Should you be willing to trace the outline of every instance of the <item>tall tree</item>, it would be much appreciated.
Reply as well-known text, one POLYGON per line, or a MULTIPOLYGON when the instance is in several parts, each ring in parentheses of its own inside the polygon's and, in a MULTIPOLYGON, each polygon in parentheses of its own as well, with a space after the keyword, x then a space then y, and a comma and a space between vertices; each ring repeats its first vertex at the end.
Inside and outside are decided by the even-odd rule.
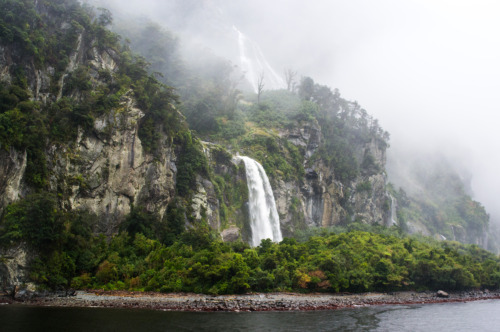
POLYGON ((286 68, 284 71, 285 81, 287 86, 287 90, 291 92, 294 89, 295 85, 295 78, 297 74, 298 73, 294 71, 290 68, 286 68))
POLYGON ((264 85, 264 72, 261 72, 258 77, 257 84, 257 102, 260 106, 260 98, 263 91, 264 85))
POLYGON ((314 94, 315 86, 313 79, 309 77, 303 77, 300 84, 298 93, 301 98, 308 101, 312 100, 313 94, 314 94))

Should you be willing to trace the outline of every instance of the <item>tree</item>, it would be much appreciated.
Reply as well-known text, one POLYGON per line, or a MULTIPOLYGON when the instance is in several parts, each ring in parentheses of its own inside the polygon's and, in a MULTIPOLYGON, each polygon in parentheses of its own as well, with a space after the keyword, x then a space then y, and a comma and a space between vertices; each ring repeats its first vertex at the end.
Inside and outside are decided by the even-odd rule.
POLYGON ((25 242, 34 249, 41 252, 49 252, 53 249, 59 246, 64 228, 64 218, 63 214, 57 207, 56 196, 45 192, 30 195, 23 199, 11 204, 7 207, 4 215, 1 220, 0 239, 0 244, 7 246, 21 242, 25 242))
POLYGON ((291 92, 294 90, 295 86, 295 78, 297 74, 298 73, 294 71, 290 68, 286 68, 284 71, 285 81, 287 86, 287 90, 291 92))
POLYGON ((113 21, 111 12, 108 9, 100 7, 98 9, 100 13, 98 19, 98 24, 104 27, 111 25, 113 21))
POLYGON ((302 99, 310 101, 312 99, 314 92, 314 82, 312 78, 308 77, 303 77, 300 84, 298 94, 299 92, 299 97, 303 98, 302 99))
POLYGON ((260 99, 264 86, 264 72, 261 72, 261 74, 259 74, 257 82, 257 103, 260 104, 260 99))
POLYGON ((135 207, 133 205, 130 214, 126 217, 125 221, 121 225, 121 229, 127 231, 133 238, 136 234, 140 233, 150 238, 154 238, 155 234, 154 228, 158 222, 154 214, 150 213, 143 207, 135 207))

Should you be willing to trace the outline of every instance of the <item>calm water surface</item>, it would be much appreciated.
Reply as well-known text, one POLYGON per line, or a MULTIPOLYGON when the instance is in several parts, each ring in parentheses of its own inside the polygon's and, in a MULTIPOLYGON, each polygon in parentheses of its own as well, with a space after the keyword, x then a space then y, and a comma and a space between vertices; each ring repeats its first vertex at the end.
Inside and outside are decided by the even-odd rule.
POLYGON ((76 308, 62 308, 30 307, 18 305, 0 305, 0 331, 145 331, 149 332, 160 331, 427 331, 500 331, 500 299, 465 303, 459 303, 395 306, 381 306, 331 311, 301 312, 254 312, 234 313, 230 312, 204 313, 168 312, 127 309, 76 308))

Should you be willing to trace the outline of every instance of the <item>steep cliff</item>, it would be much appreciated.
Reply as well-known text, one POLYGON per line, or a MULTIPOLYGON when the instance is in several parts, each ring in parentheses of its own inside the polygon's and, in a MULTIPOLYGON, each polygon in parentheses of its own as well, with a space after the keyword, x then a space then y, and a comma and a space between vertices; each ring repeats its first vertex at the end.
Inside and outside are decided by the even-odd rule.
POLYGON ((474 201, 471 186, 471 175, 458 163, 447 157, 442 153, 426 153, 416 150, 408 150, 391 156, 387 167, 391 183, 389 189, 398 202, 397 215, 398 222, 404 230, 412 234, 418 233, 436 238, 475 244, 493 251, 497 251, 497 245, 494 241, 489 239, 489 216, 485 209, 480 202, 474 201))
MULTIPOLYGON (((23 88, 26 98, 2 115, 6 123, 10 113, 19 112, 29 121, 29 116, 36 115, 41 132, 36 139, 41 140, 35 149, 29 138, 11 144, 5 139, 2 148, 0 197, 0 211, 15 200, 37 190, 58 193, 62 205, 67 209, 84 209, 94 212, 101 221, 101 230, 109 234, 116 232, 119 224, 130 211, 131 204, 140 204, 162 216, 169 201, 175 193, 175 153, 172 147, 172 140, 159 137, 157 154, 145 153, 138 130, 146 111, 137 105, 137 90, 124 84, 116 92, 123 69, 116 64, 124 62, 124 54, 115 50, 116 44, 105 45, 105 37, 101 37, 99 33, 107 33, 103 26, 88 21, 91 13, 71 2, 67 3, 69 14, 59 14, 57 5, 37 1, 30 9, 30 19, 37 20, 42 27, 41 32, 28 29, 28 33, 39 33, 45 38, 52 38, 53 29, 59 29, 60 38, 71 45, 60 45, 56 43, 53 47, 67 47, 59 51, 64 55, 55 66, 47 57, 52 50, 37 49, 38 57, 21 52, 18 41, 9 42, 2 37, 2 54, 0 68, 4 96, 15 96, 15 90, 23 88), (26 174, 26 164, 42 163, 37 169, 26 174), (70 9, 83 11, 78 14, 71 14, 70 9)), ((26 135, 32 134, 28 127, 26 135)))
MULTIPOLYGON (((180 108, 192 129, 206 141, 219 144, 233 154, 249 155, 263 164, 272 181, 285 234, 291 235, 298 229, 304 229, 311 226, 327 226, 354 221, 383 224, 387 223, 390 198, 385 194, 385 151, 388 144, 388 136, 371 116, 356 103, 341 98, 339 92, 318 84, 309 78, 304 78, 303 82, 293 82, 296 88, 294 92, 283 90, 270 91, 264 90, 257 99, 253 93, 243 94, 237 88, 245 88, 239 82, 239 70, 223 59, 218 58, 202 49, 188 52, 196 54, 196 60, 181 59, 181 55, 186 53, 175 36, 152 22, 143 21, 137 26, 117 22, 115 27, 130 39, 132 47, 149 60, 154 68, 164 74, 163 82, 175 84, 183 102, 180 108)), ((226 200, 225 204, 231 211, 233 207, 226 200)))
MULTIPOLYGON (((42 2, 33 4, 27 17, 19 20, 37 20, 43 29, 26 28, 26 34, 54 40, 50 49, 36 44, 37 38, 25 40, 26 46, 3 38, 1 68, 4 95, 18 98, 14 103, 5 105, 4 119, 12 122, 14 116, 24 117, 19 124, 40 125, 39 131, 28 128, 19 141, 7 136, 3 141, 2 160, 0 167, 1 212, 9 203, 39 190, 57 194, 60 206, 67 210, 86 210, 96 215, 99 221, 96 230, 110 235, 116 233, 133 206, 139 206, 163 220, 169 202, 177 195, 183 197, 188 222, 207 221, 213 229, 219 230, 221 203, 235 216, 243 204, 234 204, 216 193, 217 180, 209 174, 223 174, 217 165, 192 167, 201 157, 192 151, 204 148, 193 138, 177 134, 186 124, 174 105, 176 101, 168 92, 163 100, 155 100, 160 88, 150 82, 141 59, 135 59, 117 43, 118 37, 104 28, 111 18, 106 10, 97 15, 90 9, 68 0, 58 5, 42 2), (28 56, 22 47, 36 50, 36 56, 28 56), (52 58, 56 48, 60 48, 61 59, 52 58), (176 180, 180 160, 181 167, 180 180, 176 180), (24 93, 15 95, 17 89, 24 93), (34 120, 25 119, 34 115, 34 120)), ((277 110, 254 105, 244 110, 244 104, 233 103, 233 109, 220 107, 214 115, 238 112, 244 116, 237 122, 254 121, 245 135, 232 135, 231 139, 243 141, 233 148, 227 139, 207 138, 227 146, 232 153, 247 153, 257 159, 265 158, 266 153, 273 155, 273 163, 262 161, 272 180, 284 232, 288 235, 309 226, 327 226, 354 221, 382 224, 387 219, 384 170, 386 141, 377 133, 371 135, 369 130, 380 130, 377 125, 369 128, 367 114, 355 104, 347 102, 325 87, 316 87, 308 97, 286 94, 296 104, 290 109, 277 110), (266 116, 266 112, 282 112, 288 121, 286 126, 259 123, 258 116, 266 116), (343 138, 343 130, 349 135, 357 131, 366 137, 343 138), (312 107, 313 112, 304 117, 300 107, 312 107), (332 99, 321 105, 322 92, 332 99), (341 144, 332 141, 341 138, 341 144)), ((201 113, 192 99, 186 97, 182 109, 189 116, 208 117, 201 113)), ((237 221, 222 222, 222 230, 235 222, 243 229, 241 218, 237 221)), ((200 83, 187 89, 205 89, 200 83)), ((226 89, 224 100, 234 93, 226 89)), ((219 84, 228 80, 214 78, 219 84)))
MULTIPOLYGON (((306 227, 348 223, 354 221, 398 226, 409 232, 485 245, 488 220, 481 209, 453 209, 455 214, 444 212, 446 205, 438 204, 439 199, 431 199, 432 203, 419 201, 409 213, 403 199, 390 188, 389 193, 385 194, 385 151, 388 137, 382 132, 377 138, 361 137, 379 130, 376 120, 371 118, 356 104, 329 93, 330 89, 314 83, 311 79, 297 80, 297 73, 290 68, 286 70, 287 88, 293 93, 283 96, 286 91, 267 91, 272 85, 271 75, 266 74, 262 82, 264 88, 256 99, 251 93, 243 94, 234 87, 246 91, 240 80, 249 79, 254 86, 260 73, 247 71, 243 78, 240 68, 235 68, 224 59, 217 59, 203 48, 188 52, 182 46, 186 40, 180 40, 172 33, 164 30, 157 24, 143 20, 134 26, 129 18, 113 27, 130 38, 132 46, 152 63, 154 70, 164 73, 166 82, 174 84, 183 98, 182 111, 190 125, 204 140, 220 143, 233 153, 247 154, 262 162, 272 179, 285 234, 291 234, 306 227), (299 107, 297 99, 312 101, 323 115, 308 113, 298 121, 292 118, 299 107), (355 118, 347 118, 341 109, 358 108, 355 118), (291 178, 282 161, 297 170, 298 177, 291 178), (268 150, 278 149, 284 160, 275 157, 273 151, 262 150, 262 144, 268 150), (195 54, 196 61, 187 61, 181 54, 195 54), (345 168, 362 171, 352 178, 345 168), (405 218, 397 218, 403 212, 412 216, 406 225, 405 218), (358 132, 358 140, 351 134, 363 126, 368 130, 358 132), (275 103, 281 94, 282 100, 278 112, 275 103), (288 148, 287 144, 297 147, 296 154, 288 148), (260 142, 259 140, 275 141, 275 145, 260 142), (461 222, 456 222, 456 214, 460 215, 461 222), (332 123, 336 132, 332 133, 332 123), (346 156, 343 161, 339 155, 346 156), (310 114, 316 121, 309 119, 310 114)), ((212 14, 214 9, 209 4, 182 11, 183 18, 176 25, 177 15, 167 25, 182 33, 184 24, 188 24, 191 11, 205 13, 195 19, 197 27, 204 25, 230 28, 236 31, 221 18, 221 13, 212 14)), ((218 35, 210 37, 210 28, 201 30, 193 27, 182 37, 193 36, 216 54, 229 58, 228 49, 235 45, 218 35)), ((258 68, 258 61, 242 53, 243 57, 258 68)), ((406 164, 413 164, 404 157, 406 164)), ((462 205, 471 205, 465 200, 462 205)))
MULTIPOLYGON (((208 148, 218 146, 228 154, 250 156, 262 164, 270 178, 280 218, 282 232, 287 237, 311 227, 325 227, 356 222, 385 225, 390 221, 390 197, 386 191, 385 158, 388 136, 368 114, 355 103, 348 102, 326 87, 316 85, 309 100, 302 99, 298 94, 283 90, 264 92, 260 105, 250 98, 240 101, 231 115, 216 114, 217 129, 204 132, 204 139, 219 143, 208 148), (320 98, 324 94, 331 99, 322 104, 320 98)), ((234 192, 238 182, 238 172, 231 169, 244 167, 238 161, 220 157, 211 159, 216 181, 234 192)), ((222 229, 229 227, 234 234, 236 228, 241 230, 243 239, 248 238, 243 219, 235 219, 231 217, 222 222, 222 229)), ((229 201, 228 196, 219 196, 220 200, 233 217, 243 207, 240 202, 229 201)), ((198 117, 208 117, 205 113, 198 117)))
POLYGON ((386 224, 387 212, 384 208, 387 198, 385 187, 386 179, 383 170, 385 163, 385 146, 381 146, 373 139, 368 142, 363 142, 353 146, 357 164, 361 166, 364 155, 376 156, 371 160, 377 167, 375 171, 364 170, 351 181, 342 181, 336 178, 336 169, 330 166, 321 158, 315 158, 324 144, 325 139, 320 126, 317 121, 299 124, 291 130, 280 131, 280 136, 296 146, 304 148, 303 163, 306 167, 305 175, 301 181, 279 181, 277 185, 276 197, 284 226, 291 234, 296 227, 310 226, 325 227, 347 223, 353 221, 368 223, 386 224), (300 225, 295 219, 298 216, 302 217, 304 225, 300 225))
MULTIPOLYGON (((403 197, 393 190, 387 191, 385 165, 389 136, 368 113, 356 103, 343 99, 338 92, 305 77, 292 89, 243 94, 235 86, 231 64, 212 55, 202 56, 196 64, 186 63, 176 66, 177 57, 165 60, 165 77, 150 75, 147 59, 137 56, 108 28, 112 16, 105 10, 97 11, 74 0, 48 1, 27 1, 10 0, 0 2, 0 146, 0 279, 4 285, 17 285, 32 281, 54 287, 71 284, 73 276, 98 271, 113 273, 125 242, 145 251, 154 239, 167 246, 184 237, 190 244, 205 240, 208 233, 230 242, 249 241, 248 191, 243 163, 236 156, 247 155, 261 163, 270 179, 284 236, 290 237, 311 227, 326 227, 356 222, 392 226, 397 220, 408 221, 395 213, 397 204, 405 209, 403 197), (99 251, 107 240, 115 250, 107 257, 101 257, 99 251), (166 86, 165 82, 177 82, 176 90, 166 86)), ((454 234, 459 234, 461 225, 454 225, 454 234)), ((168 48, 167 54, 179 54, 168 48)))
MULTIPOLYGON (((176 109, 176 98, 171 89, 164 86, 147 73, 145 61, 133 56, 119 44, 119 38, 104 27, 110 20, 109 12, 103 10, 98 16, 93 9, 68 0, 59 2, 43 1, 28 2, 2 1, 0 52, 0 129, 0 215, 4 216, 2 243, 3 247, 16 246, 16 255, 11 255, 7 250, 2 257, 3 271, 8 275, 3 278, 19 284, 26 281, 25 268, 38 249, 27 241, 30 225, 12 225, 5 221, 15 214, 9 204, 40 194, 56 198, 58 211, 81 211, 93 215, 91 231, 111 235, 116 234, 134 207, 154 216, 158 223, 168 219, 166 213, 169 203, 177 196, 176 205, 190 207, 184 216, 190 223, 207 219, 214 229, 218 229, 218 213, 217 202, 213 202, 213 185, 206 178, 208 173, 199 171, 202 167, 190 168, 190 153, 202 154, 201 145, 191 137, 182 115, 176 109), (190 187, 188 192, 179 193, 177 174, 181 175, 190 187), (14 234, 9 227, 19 227, 19 232, 14 234), (181 172, 176 167, 183 164, 181 172)), ((45 221, 41 215, 39 221, 42 228, 45 221)))

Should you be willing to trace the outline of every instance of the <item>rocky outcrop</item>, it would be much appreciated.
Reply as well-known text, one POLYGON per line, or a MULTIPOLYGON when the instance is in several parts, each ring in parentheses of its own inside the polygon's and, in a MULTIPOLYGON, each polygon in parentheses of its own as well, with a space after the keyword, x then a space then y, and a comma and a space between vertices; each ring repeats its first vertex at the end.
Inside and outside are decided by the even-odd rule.
MULTIPOLYGON (((114 233, 125 215, 129 213, 132 204, 141 205, 162 217, 168 203, 175 193, 176 158, 171 146, 165 138, 159 158, 144 153, 138 134, 139 123, 144 114, 136 105, 131 90, 122 96, 118 107, 94 120, 93 130, 85 133, 80 129, 76 143, 49 145, 46 152, 47 166, 50 173, 48 190, 62 194, 63 205, 68 209, 86 209, 96 214, 100 220, 100 230, 108 234, 114 233)), ((2 157, 0 163, 0 210, 25 194, 22 181, 26 165, 26 152, 11 149, 9 153, 1 151, 2 157)), ((100 69, 115 71, 117 67, 111 51, 98 52, 96 48, 85 49, 80 36, 77 49, 70 58, 69 64, 60 81, 60 94, 65 86, 65 78, 69 75, 81 64, 87 64, 90 69, 90 75, 96 77, 100 69), (91 54, 91 58, 85 58, 82 54, 91 54)), ((33 99, 43 104, 55 98, 49 92, 54 69, 49 67, 43 70, 35 69, 31 64, 27 64, 25 70, 33 99)), ((1 64, 8 65, 9 61, 3 59, 1 64)), ((8 73, 1 78, 9 80, 8 73)), ((99 81, 94 80, 94 85, 100 85, 99 81)), ((0 72, 7 72, 3 66, 0 72)))
MULTIPOLYGON (((138 105, 134 91, 120 91, 118 106, 92 115, 90 128, 79 128, 76 140, 69 142, 46 142, 45 154, 49 181, 43 189, 58 195, 60 205, 67 210, 87 210, 98 216, 98 230, 108 235, 116 233, 119 226, 133 206, 140 206, 163 219, 169 203, 176 194, 177 155, 179 148, 174 145, 172 137, 160 136, 155 153, 146 153, 139 137, 139 125, 146 113, 138 105)), ((278 177, 274 179, 273 188, 284 236, 291 235, 298 229, 314 226, 325 227, 353 220, 369 223, 385 223, 387 211, 382 208, 387 198, 385 192, 385 149, 374 140, 356 145, 355 156, 360 164, 368 154, 380 168, 376 171, 366 172, 348 184, 336 180, 336 170, 318 156, 318 152, 325 142, 321 124, 314 120, 296 121, 295 126, 288 126, 279 133, 280 137, 299 148, 303 155, 305 174, 302 179, 286 180, 278 177)), ((0 81, 7 83, 13 81, 9 67, 16 65, 23 70, 31 97, 43 107, 66 97, 75 102, 83 100, 84 93, 69 84, 79 70, 87 72, 84 83, 90 85, 87 89, 99 91, 99 87, 107 87, 103 73, 110 77, 119 72, 120 55, 110 47, 101 46, 82 26, 63 21, 56 24, 61 33, 72 31, 74 51, 62 62, 66 68, 55 68, 50 65, 35 64, 12 45, 0 45, 0 81)), ((206 221, 212 229, 220 231, 229 230, 222 236, 231 240, 238 229, 243 239, 248 238, 247 210, 241 194, 242 182, 246 181, 231 156, 221 152, 215 159, 211 159, 215 145, 204 142, 203 146, 212 168, 210 173, 225 178, 219 183, 209 174, 197 175, 189 197, 182 197, 187 219, 191 224, 206 221), (221 192, 222 181, 227 192, 221 192)), ((10 203, 31 193, 24 179, 27 162, 26 151, 0 150, 0 213, 10 203)), ((45 6, 39 5, 36 10, 45 11, 45 6)))
POLYGON ((237 241, 240 237, 240 230, 238 227, 234 226, 230 226, 230 227, 222 231, 221 234, 222 240, 226 242, 233 242, 237 241))
POLYGON ((22 180, 26 167, 27 159, 26 152, 21 152, 11 148, 8 152, 0 148, 0 216, 2 213, 4 208, 10 203, 16 200, 23 195, 23 187, 22 180))
MULTIPOLYGON (((168 204, 175 194, 177 166, 176 150, 171 138, 161 136, 158 150, 155 155, 145 152, 138 134, 140 122, 145 113, 137 105, 134 92, 130 91, 121 94, 118 106, 94 118, 92 130, 79 128, 76 141, 63 144, 47 142, 45 154, 49 174, 47 190, 58 194, 62 206, 67 209, 86 209, 99 217, 99 230, 109 235, 115 233, 118 226, 134 205, 139 205, 163 218, 168 204)), ((82 98, 82 91, 67 89, 70 76, 81 68, 87 69, 92 89, 96 89, 104 84, 100 73, 105 72, 112 74, 118 72, 119 54, 111 48, 98 48, 96 41, 90 39, 89 34, 83 29, 78 32, 74 51, 69 56, 65 71, 57 73, 50 65, 43 67, 24 57, 14 45, 0 45, 0 80, 8 85, 12 80, 10 68, 15 64, 24 71, 28 89, 33 101, 39 102, 42 107, 60 99, 63 95, 77 101, 82 98)), ((24 180, 27 161, 26 151, 6 150, 0 147, 0 214, 6 206, 30 192, 24 180)), ((193 220, 200 220, 202 215, 207 217, 209 224, 215 229, 219 229, 218 204, 212 183, 199 177, 196 192, 186 199, 192 210, 193 220)), ((64 22, 59 26, 62 32, 72 28, 72 23, 64 22)), ((36 10, 47 10, 43 5, 36 10)))
POLYGON ((192 216, 196 222, 201 222, 204 218, 213 230, 220 230, 219 203, 215 193, 214 186, 210 181, 199 176, 197 176, 196 183, 196 190, 191 199, 192 216))
POLYGON ((11 292, 15 292, 15 288, 23 286, 26 287, 33 288, 31 284, 28 283, 27 275, 29 260, 32 255, 29 255, 23 245, 18 245, 18 246, 7 249, 0 254, 0 291, 11 292))
POLYGON ((108 234, 114 233, 126 214, 130 212, 132 204, 143 206, 148 210, 162 217, 170 200, 175 195, 175 156, 170 145, 162 146, 161 158, 155 158, 150 154, 145 154, 138 136, 138 124, 144 113, 135 106, 134 99, 126 94, 122 99, 120 108, 112 111, 109 115, 95 119, 93 134, 85 135, 81 132, 74 146, 61 147, 51 146, 48 151, 51 173, 50 183, 52 188, 63 187, 70 188, 64 198, 68 209, 84 209, 95 213, 100 219, 100 230, 108 234))
POLYGON ((281 131, 280 136, 304 151, 305 178, 300 182, 293 182, 277 181, 274 191, 284 233, 289 236, 297 229, 306 226, 324 227, 336 225, 342 222, 358 221, 368 223, 385 224, 390 211, 384 208, 388 199, 386 192, 386 176, 384 172, 385 158, 385 147, 381 146, 374 140, 356 147, 356 158, 360 165, 366 155, 371 156, 376 169, 363 172, 351 183, 345 184, 335 179, 335 169, 327 166, 323 160, 312 158, 324 142, 320 124, 316 121, 298 123, 295 128, 281 131))

